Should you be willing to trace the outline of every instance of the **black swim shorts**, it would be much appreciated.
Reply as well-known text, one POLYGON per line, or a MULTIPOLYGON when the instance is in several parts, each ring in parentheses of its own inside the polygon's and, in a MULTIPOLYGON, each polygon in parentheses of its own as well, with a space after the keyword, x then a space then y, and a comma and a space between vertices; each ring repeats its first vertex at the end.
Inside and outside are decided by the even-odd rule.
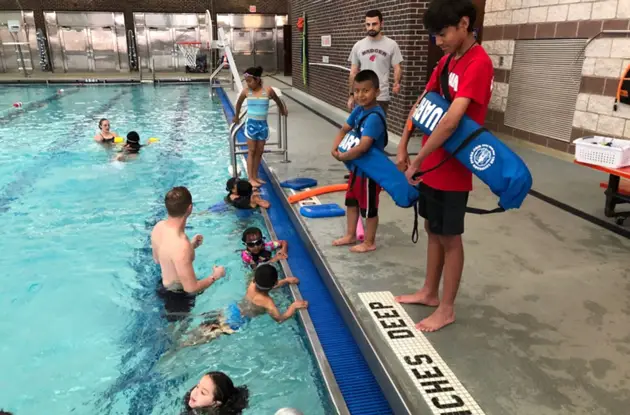
POLYGON ((184 291, 172 291, 165 288, 160 280, 156 291, 159 298, 161 298, 164 303, 165 309, 165 316, 168 322, 173 322, 185 319, 195 305, 195 301, 196 295, 188 293, 184 291))
POLYGON ((418 211, 419 215, 428 221, 428 226, 431 233, 438 235, 449 236, 460 235, 464 233, 464 219, 468 200, 469 192, 465 191, 445 191, 434 189, 420 182, 420 197, 418 201, 418 211))

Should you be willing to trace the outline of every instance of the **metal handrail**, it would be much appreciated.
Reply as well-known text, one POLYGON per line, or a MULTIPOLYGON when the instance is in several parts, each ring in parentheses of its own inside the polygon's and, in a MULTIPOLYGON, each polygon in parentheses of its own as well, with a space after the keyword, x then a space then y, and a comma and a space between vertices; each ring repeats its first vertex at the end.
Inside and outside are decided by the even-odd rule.
POLYGON ((331 64, 312 62, 314 63, 309 63, 309 66, 317 66, 333 68, 340 69, 349 72, 351 71, 351 69, 343 66, 341 65, 331 64))
MULTIPOLYGON (((238 148, 248 146, 245 144, 237 143, 237 134, 246 125, 245 115, 248 110, 243 110, 239 117, 240 121, 238 125, 234 123, 230 125, 230 151, 232 171, 233 178, 239 176, 238 170, 237 155, 243 155, 248 153, 247 149, 241 150, 238 148)), ((283 163, 287 163, 291 161, 288 158, 288 126, 287 117, 282 115, 281 111, 278 111, 277 142, 267 142, 264 146, 277 146, 278 150, 269 150, 265 149, 262 153, 273 154, 279 154, 283 155, 283 163)), ((286 102, 281 99, 282 103, 286 108, 286 102)))

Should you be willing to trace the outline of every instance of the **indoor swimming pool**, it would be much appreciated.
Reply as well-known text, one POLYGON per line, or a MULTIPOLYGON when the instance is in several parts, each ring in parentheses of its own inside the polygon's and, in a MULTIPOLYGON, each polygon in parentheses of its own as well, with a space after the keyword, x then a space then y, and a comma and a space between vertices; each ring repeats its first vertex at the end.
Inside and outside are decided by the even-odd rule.
MULTIPOLYGON (((256 318, 239 332, 204 345, 180 349, 173 342, 154 290, 160 274, 152 260, 149 237, 152 226, 165 216, 163 197, 172 186, 186 185, 193 195, 194 211, 188 223, 187 235, 202 234, 206 240, 196 252, 195 270, 199 279, 211 274, 213 264, 226 266, 227 276, 198 297, 193 315, 221 308, 244 296, 248 272, 239 259, 242 231, 251 225, 265 229, 263 217, 258 213, 245 218, 228 213, 199 214, 224 198, 229 162, 228 129, 220 102, 209 98, 207 85, 66 87, 62 95, 36 107, 0 113, 0 226, 3 230, 0 246, 3 268, 0 290, 0 406, 18 415, 40 413, 54 415, 77 414, 179 414, 185 394, 208 371, 225 371, 237 385, 248 385, 251 403, 245 414, 272 414, 281 407, 295 407, 311 415, 331 413, 327 394, 301 328, 295 317, 280 326, 267 316, 256 318), (138 159, 128 163, 112 162, 113 152, 94 142, 100 118, 108 118, 117 135, 124 136, 133 129, 139 133, 143 144, 150 136, 159 138, 159 143, 143 148, 138 159)), ((60 87, 1 87, 12 94, 1 102, 39 100, 53 95, 60 87)), ((291 303, 288 291, 280 291, 273 295, 282 310, 291 303)))

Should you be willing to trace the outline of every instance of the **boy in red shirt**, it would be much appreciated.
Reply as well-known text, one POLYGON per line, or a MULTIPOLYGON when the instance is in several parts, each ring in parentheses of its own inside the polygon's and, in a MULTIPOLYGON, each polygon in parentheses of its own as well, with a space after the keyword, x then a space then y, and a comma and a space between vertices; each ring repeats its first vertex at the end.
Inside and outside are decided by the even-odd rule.
POLYGON ((440 86, 440 75, 448 61, 448 82, 451 104, 448 111, 430 136, 423 136, 423 145, 417 156, 410 161, 407 149, 413 126, 408 122, 398 148, 397 164, 413 185, 420 183, 419 213, 425 220, 425 229, 428 235, 427 272, 424 286, 415 293, 397 297, 397 302, 437 307, 434 313, 415 325, 419 330, 431 332, 441 328, 455 321, 454 303, 461 278, 464 260, 462 238, 468 194, 472 189, 472 173, 453 157, 441 166, 417 179, 412 178, 416 172, 429 170, 448 157, 448 153, 440 146, 454 133, 464 113, 483 126, 491 96, 494 73, 491 60, 481 45, 477 44, 473 32, 477 12, 471 0, 432 0, 424 17, 424 23, 429 32, 435 35, 436 43, 445 53, 428 82, 425 93, 420 97, 410 112, 410 117, 426 92, 437 92, 448 98, 440 86), (442 274, 444 274, 444 284, 441 302, 438 293, 442 274))

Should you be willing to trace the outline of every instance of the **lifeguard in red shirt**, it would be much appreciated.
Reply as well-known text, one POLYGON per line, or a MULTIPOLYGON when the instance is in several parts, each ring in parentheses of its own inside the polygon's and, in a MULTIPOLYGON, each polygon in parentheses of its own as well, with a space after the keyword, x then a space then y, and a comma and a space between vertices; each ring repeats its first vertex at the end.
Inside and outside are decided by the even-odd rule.
POLYGON ((437 307, 434 313, 415 325, 421 331, 435 331, 455 321, 454 304, 462 274, 464 259, 463 245, 461 236, 464 231, 464 220, 469 193, 472 189, 472 173, 455 158, 448 159, 443 165, 415 180, 413 176, 416 172, 429 170, 448 158, 448 154, 441 146, 452 135, 465 113, 480 125, 484 124, 492 92, 494 72, 492 62, 483 47, 477 43, 473 33, 477 12, 471 0, 432 0, 424 17, 424 23, 430 33, 435 34, 436 43, 445 53, 428 82, 425 93, 420 97, 410 112, 410 116, 425 94, 429 92, 437 92, 452 102, 447 113, 430 136, 423 136, 422 148, 413 160, 409 159, 407 146, 414 127, 408 122, 398 148, 397 161, 399 168, 405 172, 410 183, 420 185, 419 215, 425 219, 425 228, 428 235, 427 270, 424 286, 415 293, 397 297, 397 302, 437 307), (440 89, 440 75, 448 61, 448 94, 440 89), (444 275, 444 286, 441 300, 438 293, 442 274, 444 275))

